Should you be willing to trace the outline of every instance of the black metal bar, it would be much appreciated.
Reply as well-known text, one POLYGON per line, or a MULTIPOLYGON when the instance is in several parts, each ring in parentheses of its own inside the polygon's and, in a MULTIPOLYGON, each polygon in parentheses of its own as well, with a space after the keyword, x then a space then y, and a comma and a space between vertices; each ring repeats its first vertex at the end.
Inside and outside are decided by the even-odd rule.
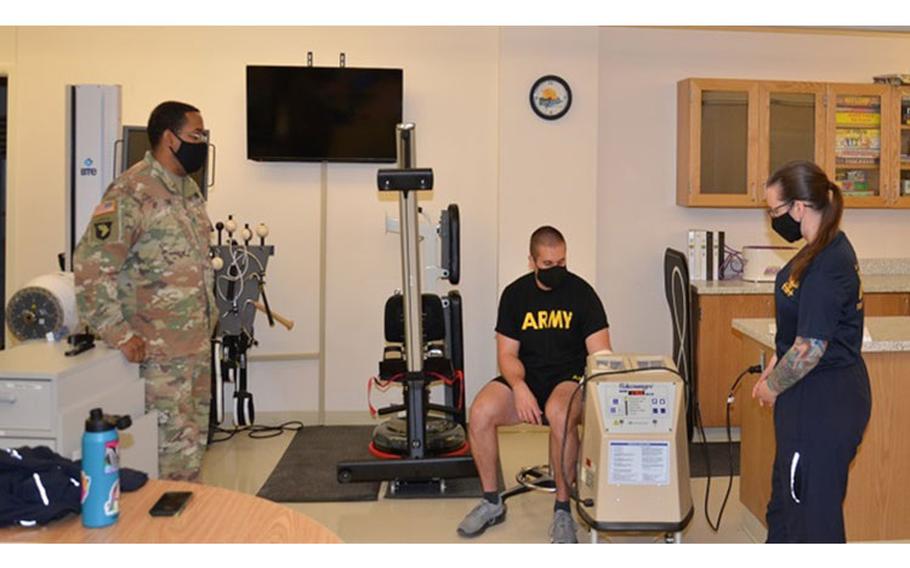
POLYGON ((394 405, 378 410, 377 412, 379 415, 383 415, 400 412, 401 411, 407 410, 407 406, 403 404, 401 405, 394 405))
POLYGON ((422 372, 408 374, 405 396, 407 407, 407 419, 408 429, 407 436, 409 457, 417 459, 424 458, 426 451, 426 425, 427 405, 425 399, 429 393, 424 387, 425 379, 422 372))
POLYGON ((435 404, 431 403, 427 405, 428 410, 436 411, 441 412, 446 414, 448 418, 455 420, 455 416, 458 411, 457 407, 453 406, 435 404))
POLYGON ((388 480, 422 480, 436 478, 446 479, 474 477, 478 475, 472 456, 459 456, 449 457, 414 459, 376 460, 352 462, 340 462, 336 467, 339 482, 383 481, 388 480))

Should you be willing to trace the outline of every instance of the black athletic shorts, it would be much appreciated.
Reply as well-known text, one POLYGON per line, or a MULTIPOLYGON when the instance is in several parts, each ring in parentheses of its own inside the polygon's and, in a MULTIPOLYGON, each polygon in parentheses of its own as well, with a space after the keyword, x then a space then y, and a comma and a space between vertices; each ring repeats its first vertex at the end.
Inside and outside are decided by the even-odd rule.
MULTIPOLYGON (((561 383, 566 382, 578 383, 578 380, 571 378, 567 378, 552 383, 548 385, 539 385, 530 383, 526 383, 536 399, 541 412, 544 412, 546 403, 555 388, 561 383)), ((511 386, 501 375, 492 380, 492 382, 497 382, 507 386, 511 391, 511 386)), ((546 420, 545 416, 541 417, 546 420)))

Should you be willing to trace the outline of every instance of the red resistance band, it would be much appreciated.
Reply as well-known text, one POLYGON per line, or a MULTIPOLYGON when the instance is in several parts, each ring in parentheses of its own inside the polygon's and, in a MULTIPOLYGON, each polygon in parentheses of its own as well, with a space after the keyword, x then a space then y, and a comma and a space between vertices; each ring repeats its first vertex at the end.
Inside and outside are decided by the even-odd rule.
MULTIPOLYGON (((402 459, 404 456, 396 454, 385 452, 375 447, 374 442, 371 441, 368 447, 369 452, 376 457, 382 459, 402 459)), ((466 441, 463 446, 453 451, 435 455, 438 457, 454 457, 466 455, 470 452, 470 447, 468 442, 466 441)))
MULTIPOLYGON (((406 375, 402 373, 398 373, 387 380, 383 380, 378 377, 371 377, 368 381, 367 389, 368 393, 368 406, 370 414, 374 419, 377 415, 377 411, 373 406, 371 402, 372 389, 374 384, 379 391, 386 392, 391 387, 393 383, 402 381, 406 375)), ((441 374, 433 372, 427 374, 437 380, 442 382, 448 386, 458 385, 458 398, 457 409, 461 410, 463 406, 465 390, 464 383, 464 373, 460 370, 456 370, 452 379, 441 374)))

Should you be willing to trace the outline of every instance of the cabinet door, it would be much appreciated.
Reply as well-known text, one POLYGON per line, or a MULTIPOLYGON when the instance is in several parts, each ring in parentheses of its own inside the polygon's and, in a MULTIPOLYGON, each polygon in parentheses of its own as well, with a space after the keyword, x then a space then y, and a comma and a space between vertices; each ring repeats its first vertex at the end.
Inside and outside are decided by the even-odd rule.
MULTIPOLYGON (((742 370, 738 356, 741 346, 741 340, 732 330, 732 320, 738 318, 774 318, 774 300, 772 294, 698 295, 698 302, 696 347, 697 383, 697 394, 704 427, 724 427, 726 423, 726 398, 733 381, 742 370)), ((731 425, 740 426, 741 407, 752 403, 751 394, 741 386, 731 412, 731 425)))
POLYGON ((754 81, 695 79, 688 79, 678 84, 678 126, 677 203, 681 205, 709 207, 755 207, 758 192, 756 151, 758 131, 758 83, 754 81))
POLYGON ((827 162, 827 171, 843 190, 846 207, 886 207, 891 199, 892 193, 891 177, 893 168, 888 157, 893 155, 893 136, 889 134, 891 126, 894 122, 890 88, 885 85, 865 85, 829 84, 827 96, 827 150, 831 150, 827 162))
POLYGON ((893 169, 896 173, 892 190, 893 199, 891 205, 900 208, 910 208, 910 87, 896 88, 893 105, 899 124, 894 128, 896 143, 896 155, 893 161, 893 169))
POLYGON ((863 295, 864 307, 864 313, 866 317, 896 316, 910 316, 910 294, 902 293, 866 293, 863 295))
MULTIPOLYGON (((825 85, 821 83, 795 82, 762 82, 759 86, 759 99, 760 107, 759 120, 760 128, 758 148, 759 152, 758 176, 760 189, 773 172, 786 163, 796 160, 806 160, 815 162, 825 167, 825 109, 824 105, 825 85)), ((761 203, 764 194, 760 191, 756 197, 761 203)))

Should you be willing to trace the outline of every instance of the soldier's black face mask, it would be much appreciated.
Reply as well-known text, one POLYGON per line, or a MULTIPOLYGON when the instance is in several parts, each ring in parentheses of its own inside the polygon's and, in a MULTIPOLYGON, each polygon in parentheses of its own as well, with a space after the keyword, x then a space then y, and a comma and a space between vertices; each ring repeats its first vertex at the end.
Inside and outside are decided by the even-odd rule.
POLYGON ((204 142, 193 143, 180 139, 181 145, 176 151, 170 149, 188 176, 201 169, 205 162, 207 155, 207 144, 204 142))
POLYGON ((564 282, 568 273, 566 267, 562 266, 556 266, 546 269, 538 269, 537 274, 538 280, 545 286, 555 290, 564 282))

